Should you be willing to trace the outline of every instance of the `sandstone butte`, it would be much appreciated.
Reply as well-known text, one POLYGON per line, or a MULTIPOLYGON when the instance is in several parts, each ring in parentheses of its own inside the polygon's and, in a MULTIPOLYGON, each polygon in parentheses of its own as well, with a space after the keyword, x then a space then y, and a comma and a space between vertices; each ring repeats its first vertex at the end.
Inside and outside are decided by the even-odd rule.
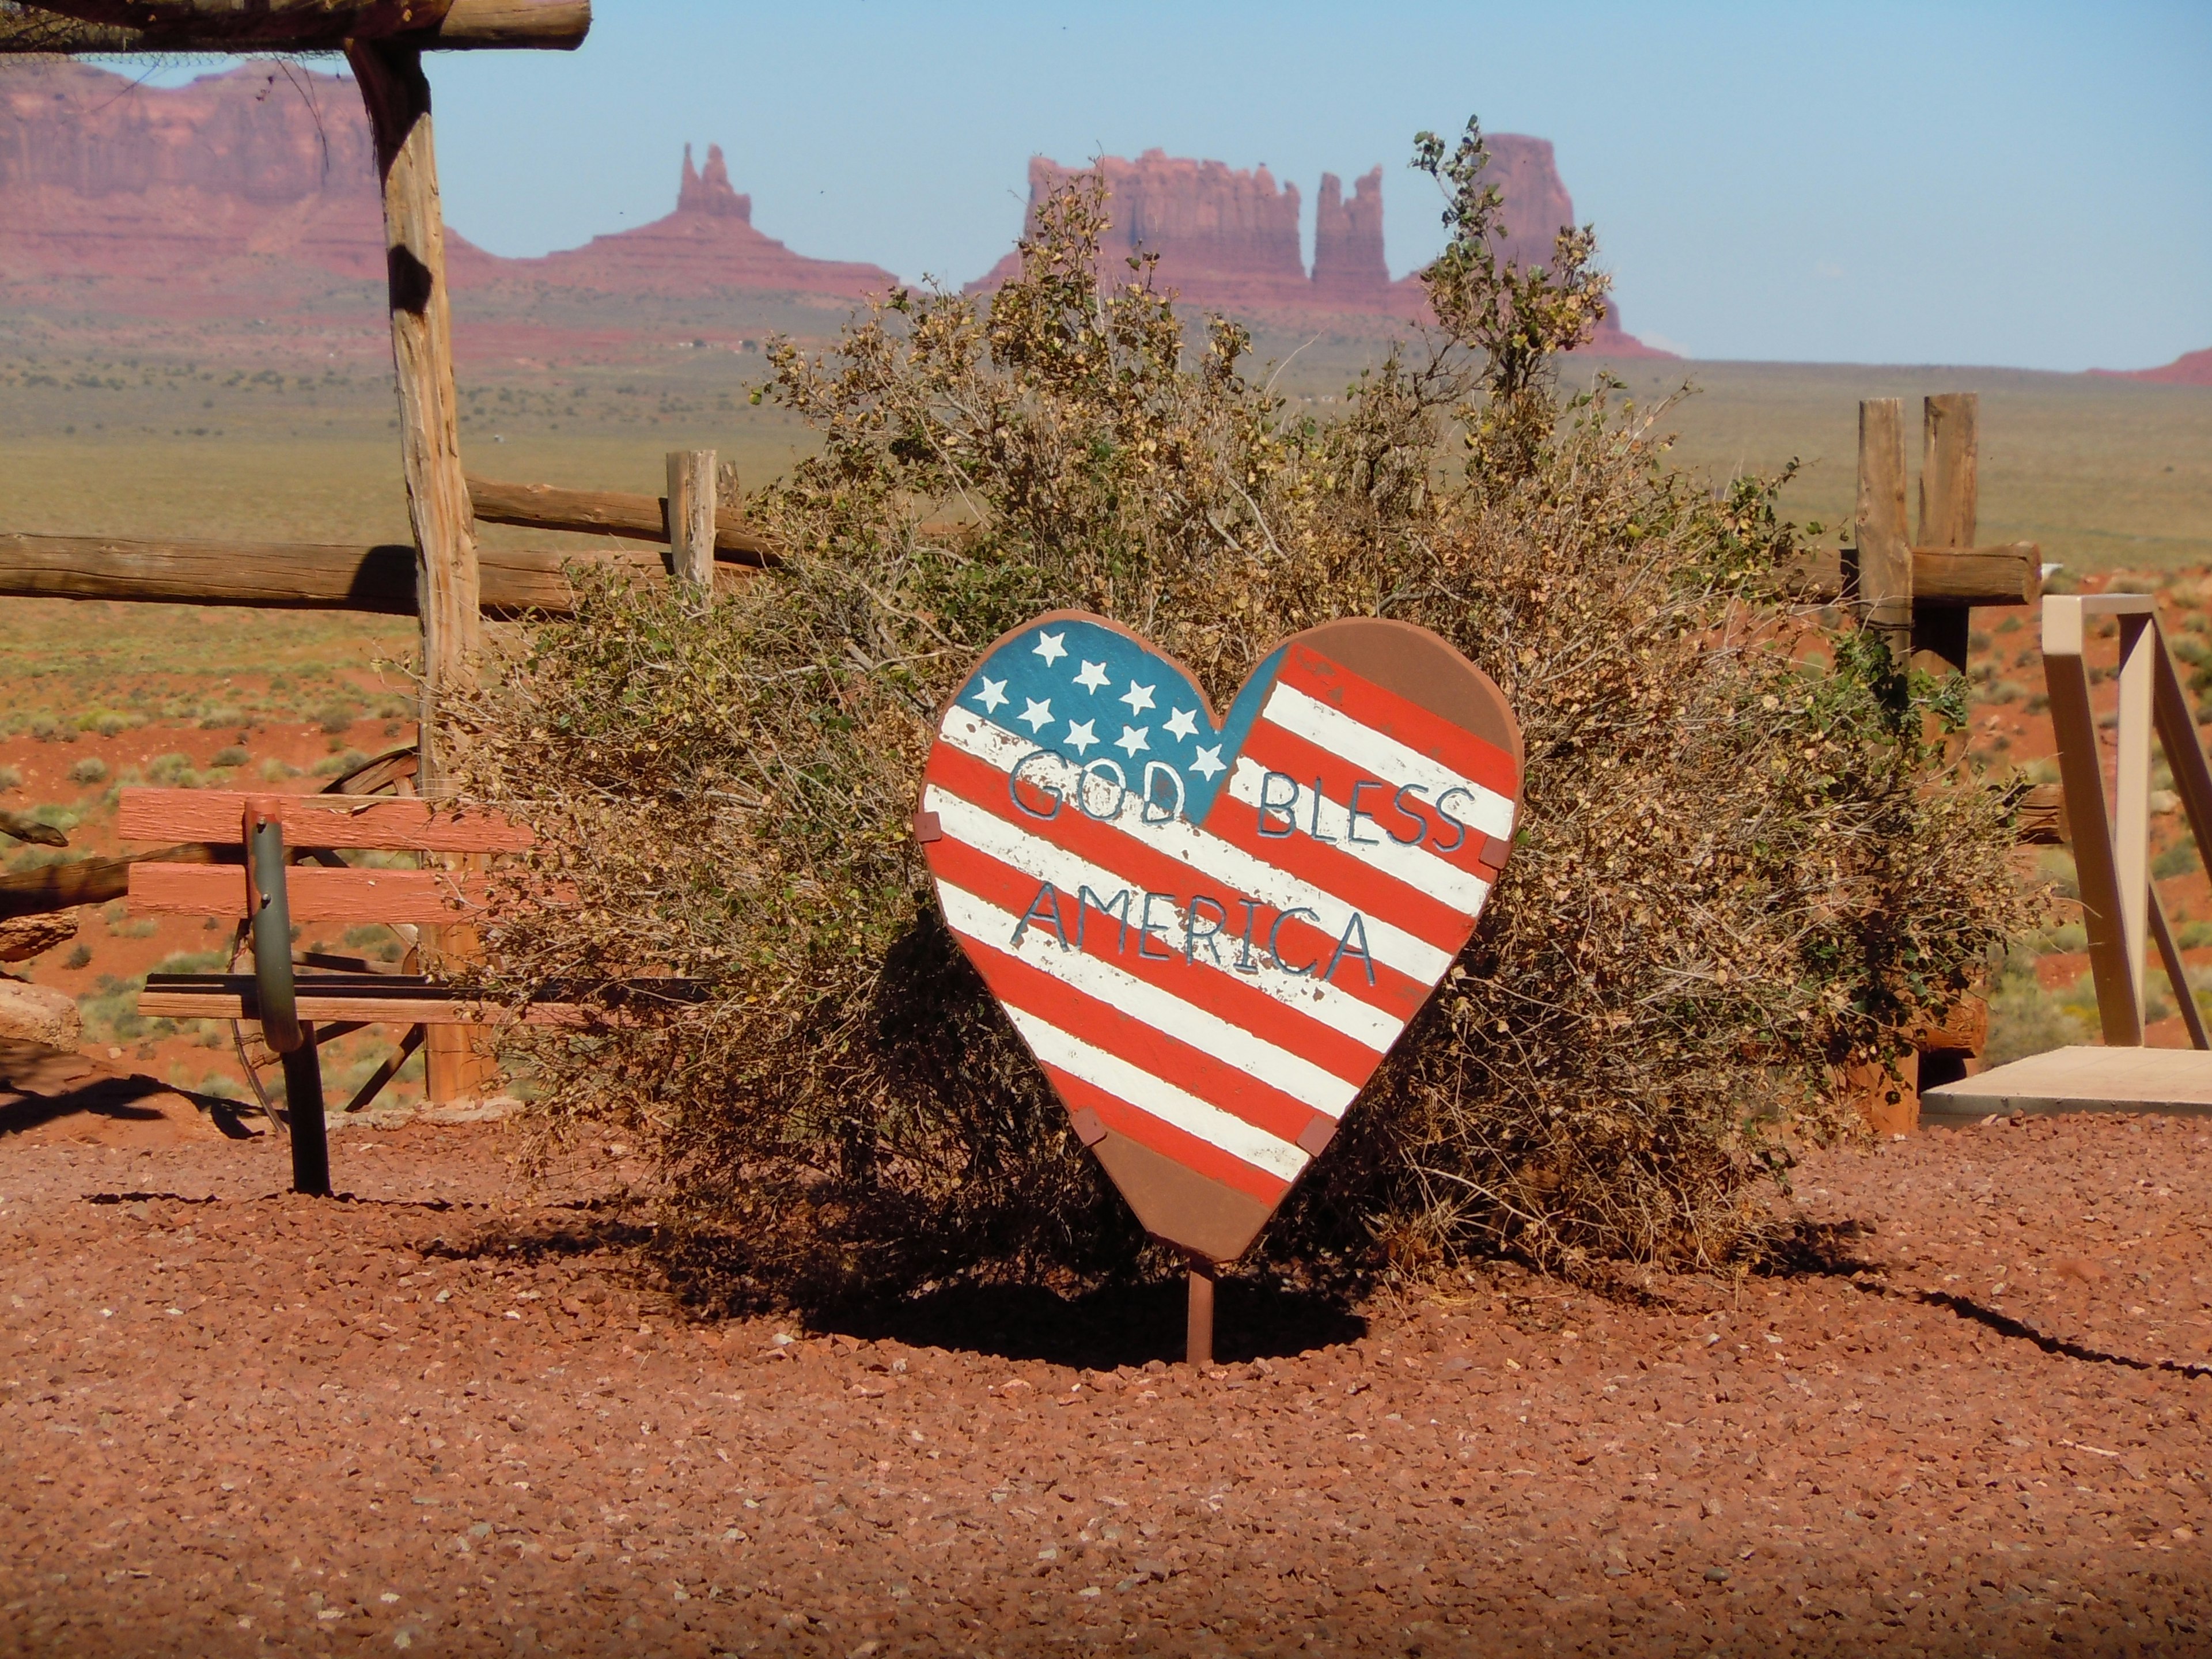
MULTIPOLYGON (((1316 202, 1314 265, 1310 274, 1300 258, 1300 196, 1296 184, 1278 185, 1266 167, 1239 172, 1217 161, 1171 157, 1155 149, 1133 161, 1107 156, 1094 164, 1107 183, 1110 229, 1102 259, 1114 264, 1140 251, 1158 255, 1158 280, 1194 304, 1233 313, 1278 311, 1416 319, 1425 313, 1425 296, 1415 278, 1390 279, 1384 257, 1381 167, 1358 179, 1348 199, 1337 174, 1323 173, 1316 202)), ((1558 173, 1553 144, 1539 138, 1503 133, 1491 137, 1491 173, 1504 198, 1504 232, 1498 243, 1503 258, 1527 266, 1548 261, 1557 231, 1575 222, 1572 202, 1558 173)), ((1078 171, 1038 155, 1029 163, 1030 202, 1025 229, 1034 229, 1042 204, 1078 171)), ((1622 331, 1614 312, 1602 321, 1590 349, 1620 357, 1668 358, 1622 331)), ((1011 252, 969 289, 991 290, 1016 274, 1019 254, 1011 252)))
MULTIPOLYGON (((242 315, 382 276, 384 242, 368 126, 351 82, 289 64, 251 64, 174 88, 147 88, 106 70, 64 59, 0 58, 0 285, 19 302, 115 307, 167 317, 242 315)), ((1261 167, 1247 172, 1152 150, 1133 161, 1106 158, 1114 258, 1139 248, 1159 252, 1161 276, 1194 304, 1230 311, 1417 319, 1425 301, 1413 279, 1392 280, 1383 259, 1382 168, 1357 179, 1348 197, 1335 174, 1322 178, 1310 273, 1302 261, 1299 191, 1261 167)), ((806 258, 752 226, 750 198, 734 191, 720 148, 710 148, 702 170, 686 150, 676 210, 660 220, 538 258, 501 258, 447 227, 448 263, 454 287, 699 298, 734 290, 860 299, 898 280, 879 266, 806 258)), ((1539 262, 1574 212, 1547 141, 1504 134, 1492 140, 1492 166, 1505 196, 1508 257, 1539 262)), ((1030 164, 1030 214, 1069 171, 1039 156, 1030 164)), ((1607 318, 1594 345, 1615 355, 1658 356, 1607 318)), ((993 289, 1016 268, 1011 254, 971 289, 993 289)))
POLYGON ((2212 349, 2183 354, 2174 362, 2156 368, 2135 371, 2090 370, 2089 374, 2103 378, 2118 378, 2154 383, 2194 386, 2212 386, 2212 349))
MULTIPOLYGON (((0 59, 0 285, 76 296, 109 283, 169 313, 235 310, 329 287, 328 279, 380 280, 385 245, 369 131, 352 82, 289 65, 250 64, 173 89, 135 87, 126 77, 67 59, 0 59)), ((719 148, 698 171, 687 149, 677 210, 661 220, 540 258, 506 259, 484 252, 447 227, 449 271, 457 289, 512 283, 625 294, 694 295, 739 289, 857 298, 894 284, 894 275, 876 266, 806 258, 754 228, 750 198, 733 191, 719 148)))

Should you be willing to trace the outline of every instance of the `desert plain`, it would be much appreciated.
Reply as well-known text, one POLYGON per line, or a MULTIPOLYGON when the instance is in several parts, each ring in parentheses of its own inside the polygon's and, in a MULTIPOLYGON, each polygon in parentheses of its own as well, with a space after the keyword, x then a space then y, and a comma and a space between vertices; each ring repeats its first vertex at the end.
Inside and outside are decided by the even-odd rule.
MULTIPOLYGON (((1625 1271, 1571 1285, 1498 1261, 1347 1304, 1239 1279, 1223 1289, 1219 1365, 1179 1366, 1176 1285, 1067 1302, 1040 1291, 950 1292, 899 1307, 734 1314, 655 1250, 651 1171, 620 1141, 594 1141, 532 1170, 514 1121, 452 1121, 422 1110, 416 1071, 333 1136, 339 1201, 289 1196, 283 1152, 248 1103, 228 1028, 143 1018, 134 1006, 146 972, 217 965, 229 935, 112 905, 21 970, 79 1003, 82 1053, 0 1054, 0 1644, 21 1653, 2180 1653, 2208 1650, 2204 1532, 2212 1498, 2212 1261, 2203 1234, 2212 1134, 2185 1120, 2002 1123, 1809 1153, 1780 1198, 1796 1243, 1760 1273, 1625 1271)), ((355 322, 259 342, 247 323, 122 337, 26 315, 0 333, 0 528, 59 533, 389 542, 406 538, 384 340, 366 289, 355 322)), ((65 830, 69 849, 19 848, 10 868, 114 850, 116 791, 134 781, 302 789, 413 737, 409 623, 353 616, 0 600, 0 804, 65 830)), ((1801 461, 1784 509, 1833 531, 1849 515, 1856 398, 1969 389, 1983 394, 1981 539, 2038 541, 2058 584, 2155 590, 2175 638, 2212 644, 2212 391, 2013 371, 1577 362, 1680 434, 1676 454, 1714 480, 1801 461)), ((808 452, 807 434, 752 396, 773 332, 825 343, 842 312, 797 300, 703 333, 690 317, 555 365, 495 314, 462 338, 463 441, 473 471, 518 481, 656 490, 665 450, 712 447, 753 487, 808 452)), ((1973 617, 1972 763, 2048 781, 2051 751, 2032 612, 1991 609, 1973 617)), ((2096 1024, 2079 926, 2016 944, 1993 988, 1993 1059, 2089 1037, 2096 1024)), ((1260 330, 1256 351, 1293 405, 1340 398, 1380 343, 1286 324, 1260 330)), ((2155 871, 2191 969, 2212 983, 2212 890, 2172 811, 2154 818, 2155 871)), ((391 1051, 374 1028, 337 1044, 326 1063, 335 1097, 391 1051)), ((2022 849, 2023 878, 2071 881, 2064 848, 2022 849)), ((309 940, 353 953, 395 953, 382 929, 309 940)), ((2169 997, 2153 1040, 2185 1042, 2169 997)))

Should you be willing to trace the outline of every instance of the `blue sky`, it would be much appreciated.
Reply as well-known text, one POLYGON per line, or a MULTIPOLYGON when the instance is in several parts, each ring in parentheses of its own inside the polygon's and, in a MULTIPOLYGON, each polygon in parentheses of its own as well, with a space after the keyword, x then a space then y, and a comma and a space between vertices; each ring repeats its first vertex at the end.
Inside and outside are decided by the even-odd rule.
POLYGON ((1411 270, 1438 246, 1434 188, 1403 167, 1418 128, 1455 129, 1473 112, 1491 129, 1550 137, 1580 217, 1596 224, 1627 327, 1703 357, 1996 365, 2065 369, 2152 365, 2212 343, 2212 3, 1622 5, 1124 3, 1105 6, 827 0, 775 7, 710 0, 599 0, 592 39, 578 54, 448 54, 434 63, 444 188, 452 222, 495 252, 533 254, 658 216, 672 206, 682 144, 720 143, 760 228, 806 254, 876 261, 908 277, 974 278, 1011 244, 1021 221, 1027 157, 1167 151, 1269 167, 1312 202, 1323 169, 1349 178, 1382 162, 1392 270, 1411 270))

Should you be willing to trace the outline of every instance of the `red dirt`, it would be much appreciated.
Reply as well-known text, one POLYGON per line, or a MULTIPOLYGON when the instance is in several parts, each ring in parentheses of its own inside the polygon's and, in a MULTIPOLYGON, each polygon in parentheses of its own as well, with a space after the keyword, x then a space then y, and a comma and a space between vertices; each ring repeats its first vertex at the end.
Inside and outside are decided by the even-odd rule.
POLYGON ((1202 1376, 1157 1364, 1178 1331, 1175 1288, 1068 1306, 1033 1292, 955 1296, 870 1321, 694 1322, 638 1264, 646 1213, 622 1193, 641 1172, 611 1158, 522 1187, 498 1127, 344 1132, 334 1152, 343 1202, 287 1196, 278 1149, 259 1139, 133 1151, 0 1141, 0 1214, 15 1238, 0 1304, 0 1650, 21 1653, 1031 1653, 1104 1647, 1133 1653, 2184 1653, 2212 1650, 2206 1552, 2212 1133, 2182 1121, 2069 1121, 1996 1126, 1810 1159, 1798 1181, 1808 1243, 1800 1270, 1737 1285, 1685 1274, 1610 1298, 1502 1267, 1355 1313, 1232 1282, 1222 1292, 1224 1364, 1202 1376))

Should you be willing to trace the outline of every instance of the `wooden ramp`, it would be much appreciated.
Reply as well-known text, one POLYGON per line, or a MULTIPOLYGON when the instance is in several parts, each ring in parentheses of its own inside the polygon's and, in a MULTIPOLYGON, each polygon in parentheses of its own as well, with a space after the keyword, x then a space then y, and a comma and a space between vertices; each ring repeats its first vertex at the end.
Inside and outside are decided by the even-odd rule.
POLYGON ((1955 1127, 1995 1115, 2095 1112, 2148 1112, 2182 1115, 2212 1115, 2212 1053, 2197 1049, 2075 1046, 2037 1054, 1925 1092, 1920 1097, 1923 1124, 1955 1127))

